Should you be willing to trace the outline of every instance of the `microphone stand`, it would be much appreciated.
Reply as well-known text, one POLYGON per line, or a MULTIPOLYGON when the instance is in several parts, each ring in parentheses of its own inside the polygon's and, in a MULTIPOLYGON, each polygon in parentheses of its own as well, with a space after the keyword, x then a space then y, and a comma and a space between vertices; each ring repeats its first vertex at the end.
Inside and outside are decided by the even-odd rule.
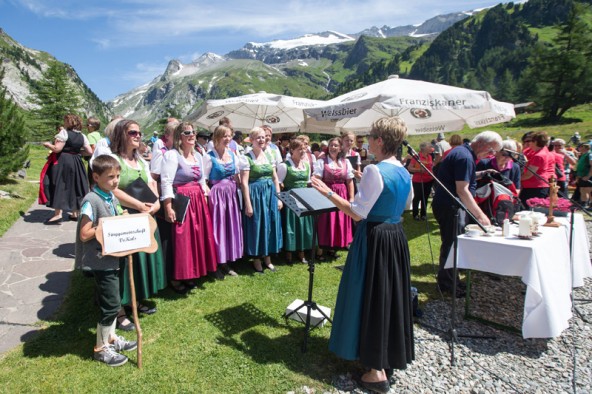
POLYGON ((470 335, 458 335, 456 329, 456 298, 458 263, 458 257, 457 253, 458 247, 458 236, 457 231, 459 219, 459 209, 462 209, 485 233, 487 230, 464 205, 459 198, 454 195, 421 161, 417 152, 409 145, 407 141, 403 141, 403 145, 407 147, 408 154, 417 161, 421 168, 434 179, 439 186, 447 193, 454 202, 456 209, 453 224, 455 230, 453 233, 453 272, 452 295, 452 301, 450 323, 449 329, 447 333, 450 340, 451 358, 451 365, 456 366, 454 343, 458 341, 458 337, 489 339, 494 337, 470 335))

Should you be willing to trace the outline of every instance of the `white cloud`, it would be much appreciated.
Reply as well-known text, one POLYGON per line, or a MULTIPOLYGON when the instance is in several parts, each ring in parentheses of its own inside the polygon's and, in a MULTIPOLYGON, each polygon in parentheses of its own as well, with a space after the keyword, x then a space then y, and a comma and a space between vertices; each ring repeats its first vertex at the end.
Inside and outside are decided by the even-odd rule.
POLYGON ((166 68, 168 61, 163 63, 137 63, 133 71, 122 74, 122 80, 132 82, 138 85, 147 83, 154 79, 157 76, 163 73, 166 68))
POLYGON ((191 62, 194 60, 195 60, 200 57, 203 53, 197 52, 191 52, 193 53, 188 53, 182 54, 176 57, 179 60, 183 63, 186 64, 191 62))
POLYGON ((37 15, 50 18, 88 20, 96 24, 95 41, 100 48, 156 45, 169 43, 175 40, 184 41, 206 39, 209 33, 223 31, 240 31, 255 37, 265 38, 282 35, 294 35, 330 30, 346 33, 353 33, 368 27, 385 25, 394 26, 418 23, 438 14, 492 5, 496 1, 464 1, 418 0, 403 4, 390 0, 370 0, 363 2, 356 0, 289 0, 280 2, 259 0, 237 0, 225 1, 223 8, 219 2, 200 0, 102 0, 13 0, 37 15))

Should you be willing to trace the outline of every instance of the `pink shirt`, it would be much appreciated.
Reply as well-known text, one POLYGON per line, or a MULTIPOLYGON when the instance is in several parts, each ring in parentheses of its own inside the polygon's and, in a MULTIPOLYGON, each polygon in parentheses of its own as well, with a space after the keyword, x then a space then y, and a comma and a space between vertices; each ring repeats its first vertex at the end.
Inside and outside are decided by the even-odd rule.
POLYGON ((556 152, 551 152, 553 155, 555 160, 553 164, 558 165, 561 170, 562 175, 556 179, 558 180, 556 181, 565 181, 566 177, 564 173, 564 155, 560 154, 556 152))
POLYGON ((521 182, 522 188, 544 188, 549 186, 546 182, 552 176, 554 176, 554 167, 555 159, 552 153, 545 147, 537 151, 530 149, 525 149, 524 153, 528 160, 527 166, 533 167, 537 167, 536 173, 540 175, 544 180, 544 181, 540 179, 525 168, 523 173, 521 182), (532 174, 530 178, 526 179, 524 178, 532 174))
MULTIPOLYGON (((423 169, 413 157, 411 160, 410 167, 421 170, 418 172, 414 172, 412 175, 412 182, 419 183, 423 183, 428 182, 433 180, 433 177, 423 170, 423 169)), ((428 170, 432 171, 433 167, 433 160, 431 155, 425 155, 420 152, 419 155, 421 163, 425 165, 428 170)))

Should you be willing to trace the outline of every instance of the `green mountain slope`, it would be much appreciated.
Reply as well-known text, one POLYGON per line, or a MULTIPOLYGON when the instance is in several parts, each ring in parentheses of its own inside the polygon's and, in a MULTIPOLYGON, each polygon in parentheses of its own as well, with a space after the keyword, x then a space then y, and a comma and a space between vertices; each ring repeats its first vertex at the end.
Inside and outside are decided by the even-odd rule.
POLYGON ((111 111, 138 120, 149 129, 158 128, 158 121, 172 113, 182 117, 196 110, 204 100, 237 96, 263 91, 294 96, 318 99, 325 99, 331 97, 349 76, 366 74, 373 64, 405 51, 409 48, 424 43, 427 39, 405 37, 373 38, 363 36, 355 42, 328 46, 314 52, 316 57, 269 65, 257 60, 234 59, 230 60, 218 57, 214 60, 206 55, 203 60, 199 59, 190 65, 182 65, 172 62, 160 79, 117 98, 111 104, 111 111), (193 67, 195 71, 189 75, 182 74, 189 67, 193 67))
MULTIPOLYGON (((16 102, 18 106, 27 111, 35 107, 31 100, 32 89, 41 78, 49 63, 58 60, 48 53, 27 48, 21 45, 0 29, 0 66, 6 72, 1 82, 7 89, 7 95, 16 102)), ((64 64, 69 78, 82 100, 82 105, 79 109, 79 116, 97 116, 105 121, 110 115, 107 105, 100 100, 96 95, 80 78, 74 69, 69 64, 64 64)))

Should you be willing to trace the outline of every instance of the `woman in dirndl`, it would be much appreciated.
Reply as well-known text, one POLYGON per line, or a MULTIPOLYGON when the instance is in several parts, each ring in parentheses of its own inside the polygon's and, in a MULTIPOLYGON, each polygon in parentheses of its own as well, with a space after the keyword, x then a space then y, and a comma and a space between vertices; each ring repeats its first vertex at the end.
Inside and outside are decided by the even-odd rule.
POLYGON ((241 259, 244 253, 243 240, 242 217, 240 203, 243 197, 237 194, 242 192, 239 187, 239 157, 229 149, 229 145, 232 140, 234 134, 231 128, 221 125, 216 128, 213 134, 213 140, 214 148, 208 152, 212 162, 209 180, 211 185, 208 202, 211 217, 218 260, 218 269, 224 275, 236 276, 237 274, 228 263, 241 259))
POLYGON ((81 133, 82 121, 77 115, 67 114, 64 118, 64 126, 54 138, 53 144, 49 142, 42 144, 51 151, 51 152, 41 173, 39 196, 39 202, 54 209, 54 214, 43 223, 47 225, 56 225, 62 222, 63 211, 70 212, 70 220, 77 220, 82 200, 89 191, 89 186, 86 168, 81 157, 81 153, 89 157, 92 153, 87 137, 81 133))
POLYGON ((270 255, 278 253, 282 247, 282 231, 280 211, 283 205, 276 195, 280 190, 273 157, 264 150, 266 144, 265 132, 262 128, 256 127, 251 131, 249 138, 252 144, 252 150, 241 159, 241 181, 244 201, 243 228, 245 251, 245 255, 253 257, 253 269, 260 274, 264 273, 261 261, 262 257, 265 265, 270 271, 275 272, 270 255))
POLYGON ((162 198, 164 205, 165 219, 169 222, 174 224, 171 231, 174 256, 171 285, 175 291, 182 293, 194 285, 193 280, 204 276, 211 272, 215 272, 217 268, 217 256, 210 214, 206 198, 210 192, 206 182, 210 166, 208 155, 202 156, 195 150, 196 134, 192 124, 185 121, 176 127, 173 138, 173 148, 165 153, 161 170, 161 178, 162 198), (176 194, 182 194, 190 199, 184 219, 177 216, 173 203, 176 194))
MULTIPOLYGON (((313 231, 314 221, 312 216, 298 217, 294 212, 289 209, 282 210, 283 237, 284 235, 283 246, 285 251, 288 264, 292 264, 292 252, 298 251, 298 259, 302 262, 307 262, 304 255, 304 251, 313 249, 313 231)), ((278 166, 277 172, 279 182, 283 184, 285 192, 295 188, 306 188, 310 180, 311 167, 306 157, 307 154, 306 145, 303 141, 297 138, 290 142, 290 156, 286 161, 278 166)))
POLYGON ((401 218, 411 186, 408 172, 394 156, 406 135, 406 127, 402 119, 395 117, 384 117, 373 123, 368 139, 370 153, 374 154, 379 164, 366 165, 359 186, 359 191, 352 202, 339 196, 319 179, 313 179, 312 186, 325 195, 340 209, 359 223, 346 262, 339 288, 329 344, 329 349, 342 358, 349 360, 358 360, 369 370, 360 377, 361 387, 384 394, 390 391, 390 376, 393 369, 404 369, 414 358, 414 346, 411 291, 410 286, 410 261, 408 243, 401 222, 401 218))
MULTIPOLYGON (((314 174, 315 177, 322 180, 335 193, 341 197, 351 202, 354 200, 354 179, 353 169, 349 160, 345 159, 345 155, 342 149, 342 143, 341 138, 335 137, 328 141, 328 151, 326 156, 322 159, 318 159, 314 174)), ((353 240, 352 219, 343 212, 337 211, 335 212, 325 213, 319 216, 317 229, 319 249, 317 251, 317 258, 324 261, 323 250, 320 248, 328 249, 327 254, 333 258, 335 255, 335 249, 346 248, 353 240)))
MULTIPOLYGON (((112 134, 110 147, 112 154, 119 162, 121 166, 120 181, 118 187, 113 192, 120 202, 121 206, 141 213, 147 213, 153 216, 160 208, 160 201, 141 201, 128 194, 124 190, 139 177, 148 185, 154 194, 158 197, 158 190, 155 181, 151 178, 148 164, 141 157, 138 151, 142 136, 139 124, 133 120, 120 120, 115 126, 112 134)), ((132 254, 133 262, 133 273, 137 300, 138 300, 138 312, 152 314, 156 312, 156 306, 148 305, 145 300, 150 298, 166 287, 167 280, 166 278, 165 263, 161 250, 159 233, 157 229, 154 236, 159 246, 155 253, 148 253, 140 252, 132 254)), ((122 259, 120 281, 121 305, 132 305, 131 292, 129 281, 129 269, 125 259, 122 259)), ((133 324, 128 321, 126 316, 120 313, 117 320, 118 328, 125 330, 133 330, 133 324)))

